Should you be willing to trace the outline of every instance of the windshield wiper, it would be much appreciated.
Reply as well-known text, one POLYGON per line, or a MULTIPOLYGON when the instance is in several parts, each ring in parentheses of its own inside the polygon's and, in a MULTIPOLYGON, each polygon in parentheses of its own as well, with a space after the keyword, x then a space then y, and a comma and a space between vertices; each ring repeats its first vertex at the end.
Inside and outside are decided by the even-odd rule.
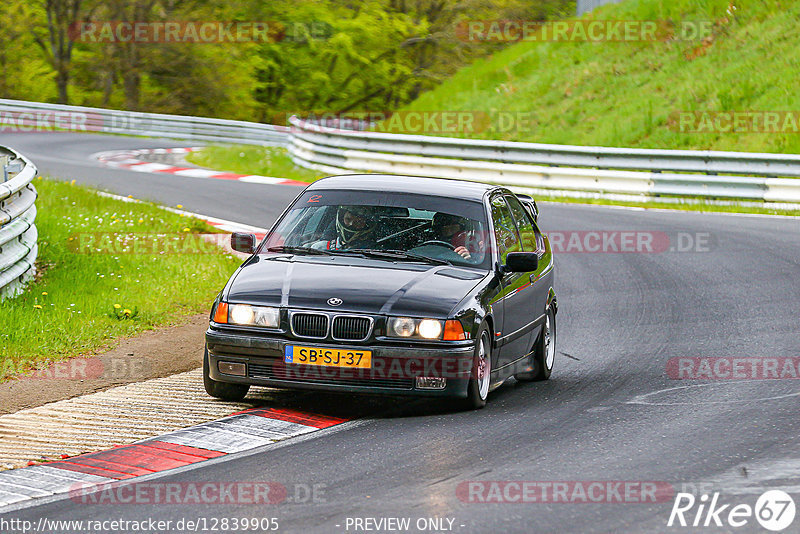
POLYGON ((422 255, 400 250, 362 249, 352 249, 348 252, 354 252, 363 254, 367 256, 383 259, 400 260, 405 260, 418 261, 440 265, 453 265, 450 261, 442 259, 429 257, 422 255))
POLYGON ((364 256, 364 253, 359 250, 343 249, 329 249, 324 251, 331 255, 357 256, 364 256))
POLYGON ((326 250, 314 249, 314 248, 298 246, 273 246, 266 249, 270 252, 289 253, 295 254, 300 253, 320 255, 330 255, 330 252, 326 250))

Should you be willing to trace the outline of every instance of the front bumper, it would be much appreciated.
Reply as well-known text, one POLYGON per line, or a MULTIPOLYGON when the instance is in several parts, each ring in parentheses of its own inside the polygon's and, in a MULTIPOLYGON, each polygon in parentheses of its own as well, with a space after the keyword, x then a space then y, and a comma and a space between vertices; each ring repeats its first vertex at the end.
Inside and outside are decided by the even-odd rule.
POLYGON ((472 341, 439 343, 438 345, 380 341, 368 345, 360 344, 350 347, 372 351, 372 369, 347 369, 328 367, 293 365, 284 363, 285 345, 339 348, 347 347, 345 343, 318 342, 284 338, 261 333, 232 332, 210 327, 206 333, 210 377, 215 381, 263 386, 342 392, 356 392, 391 395, 441 397, 466 397, 474 353, 474 346, 472 341), (417 389, 416 376, 448 378, 444 389, 417 389), (246 364, 245 376, 222 374, 217 366, 220 361, 246 364))

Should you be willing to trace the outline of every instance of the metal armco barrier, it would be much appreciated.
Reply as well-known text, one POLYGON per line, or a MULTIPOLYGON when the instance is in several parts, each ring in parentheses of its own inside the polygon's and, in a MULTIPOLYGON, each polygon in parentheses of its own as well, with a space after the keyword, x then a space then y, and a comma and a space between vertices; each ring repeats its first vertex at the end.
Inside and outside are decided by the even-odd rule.
POLYGON ((189 140, 266 145, 286 145, 295 164, 325 172, 379 172, 462 179, 502 184, 526 190, 535 194, 615 198, 707 199, 742 202, 800 203, 800 155, 678 150, 658 150, 557 145, 369 132, 326 127, 292 117, 289 127, 229 120, 120 111, 0 99, 0 131, 23 131, 50 130, 87 131, 189 140))
POLYGON ((788 203, 800 203, 800 179, 783 177, 800 177, 800 156, 792 155, 702 151, 656 150, 556 145, 352 131, 327 128, 292 118, 288 150, 296 164, 326 172, 378 172, 461 179, 494 183, 567 196, 599 196, 622 195, 638 197, 680 197, 788 203))
POLYGON ((600 6, 611 3, 618 3, 623 0, 577 0, 576 9, 577 15, 581 15, 587 12, 591 11, 600 6))
POLYGON ((35 275, 35 262, 38 250, 37 243, 37 230, 34 224, 36 213, 35 201, 37 197, 36 189, 31 183, 38 173, 32 162, 12 149, 0 147, 0 162, 3 166, 3 176, 9 178, 0 184, 0 299, 18 294, 23 289, 25 282, 35 275))
POLYGON ((286 127, 242 121, 175 115, 122 111, 97 108, 0 99, 0 131, 22 132, 44 130, 48 131, 57 130, 76 132, 94 132, 143 136, 185 140, 193 140, 263 145, 285 145, 288 138, 286 127))

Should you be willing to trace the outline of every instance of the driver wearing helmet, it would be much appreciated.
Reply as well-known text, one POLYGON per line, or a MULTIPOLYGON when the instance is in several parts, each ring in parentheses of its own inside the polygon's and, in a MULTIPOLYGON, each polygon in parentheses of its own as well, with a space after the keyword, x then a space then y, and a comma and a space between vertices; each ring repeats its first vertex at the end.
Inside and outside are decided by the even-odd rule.
POLYGON ((467 247, 469 239, 469 235, 467 231, 467 220, 460 216, 437 212, 432 219, 432 228, 437 239, 443 241, 452 245, 455 252, 460 255, 465 259, 471 259, 471 254, 467 247))
POLYGON ((330 250, 339 250, 365 248, 373 248, 375 243, 374 232, 377 226, 377 217, 372 206, 340 206, 337 210, 335 225, 336 229, 336 239, 316 244, 312 247, 330 250))

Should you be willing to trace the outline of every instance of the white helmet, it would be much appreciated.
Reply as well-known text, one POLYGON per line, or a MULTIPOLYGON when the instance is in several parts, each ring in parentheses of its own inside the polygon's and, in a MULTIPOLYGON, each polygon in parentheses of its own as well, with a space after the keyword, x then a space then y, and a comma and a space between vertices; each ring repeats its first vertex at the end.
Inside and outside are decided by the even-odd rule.
POLYGON ((372 207, 355 205, 357 206, 340 206, 337 211, 336 224, 337 234, 342 245, 345 246, 369 234, 376 228, 377 224, 376 216, 372 207), (346 213, 349 213, 364 220, 364 227, 355 228, 351 225, 347 225, 344 220, 346 213))

